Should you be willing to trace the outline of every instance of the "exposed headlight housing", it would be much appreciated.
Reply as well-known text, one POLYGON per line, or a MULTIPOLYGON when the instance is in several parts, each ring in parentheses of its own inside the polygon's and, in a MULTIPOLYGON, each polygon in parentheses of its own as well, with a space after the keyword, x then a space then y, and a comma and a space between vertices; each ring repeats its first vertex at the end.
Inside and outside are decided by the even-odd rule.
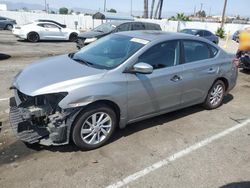
POLYGON ((97 40, 97 38, 93 37, 95 38, 88 38, 83 42, 86 43, 91 43, 97 40))

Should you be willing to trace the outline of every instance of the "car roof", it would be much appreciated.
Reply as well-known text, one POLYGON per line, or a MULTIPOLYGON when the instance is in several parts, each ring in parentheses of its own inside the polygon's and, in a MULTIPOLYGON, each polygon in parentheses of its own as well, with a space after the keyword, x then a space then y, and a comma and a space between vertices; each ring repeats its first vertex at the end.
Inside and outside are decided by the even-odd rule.
POLYGON ((148 22, 134 21, 112 21, 108 22, 105 22, 116 26, 118 26, 125 23, 143 23, 155 25, 159 25, 159 24, 148 22))
POLYGON ((211 31, 204 29, 195 29, 191 28, 187 28, 182 30, 187 30, 200 31, 206 31, 211 32, 211 31))
POLYGON ((154 30, 156 31, 146 30, 142 30, 140 31, 128 31, 116 33, 118 35, 123 35, 135 38, 138 38, 150 41, 158 40, 162 39, 163 40, 180 39, 192 39, 197 40, 204 41, 202 38, 194 36, 187 34, 181 33, 169 32, 154 30))
POLYGON ((163 41, 162 42, 169 40, 193 40, 203 42, 211 45, 220 50, 220 49, 217 45, 206 39, 202 37, 199 37, 197 36, 184 33, 172 32, 168 32, 157 30, 141 30, 139 31, 128 31, 115 33, 115 35, 121 35, 128 36, 132 38, 136 38, 146 40, 151 42, 155 41, 159 42, 163 41))

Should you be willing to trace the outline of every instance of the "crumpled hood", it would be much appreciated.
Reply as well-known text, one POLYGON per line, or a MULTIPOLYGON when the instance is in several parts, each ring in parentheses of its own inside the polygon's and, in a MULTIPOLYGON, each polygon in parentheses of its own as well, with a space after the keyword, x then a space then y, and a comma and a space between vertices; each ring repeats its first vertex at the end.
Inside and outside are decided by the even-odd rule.
POLYGON ((13 82, 13 86, 19 90, 26 95, 33 96, 52 93, 63 92, 69 92, 82 86, 94 80, 99 79, 104 75, 107 70, 93 68, 83 64, 81 64, 73 60, 67 55, 60 55, 62 56, 57 56, 44 59, 32 64, 28 66, 21 72, 16 76, 13 82))
POLYGON ((100 32, 94 31, 89 31, 81 33, 77 36, 80 38, 99 38, 103 36, 109 34, 107 33, 100 32))

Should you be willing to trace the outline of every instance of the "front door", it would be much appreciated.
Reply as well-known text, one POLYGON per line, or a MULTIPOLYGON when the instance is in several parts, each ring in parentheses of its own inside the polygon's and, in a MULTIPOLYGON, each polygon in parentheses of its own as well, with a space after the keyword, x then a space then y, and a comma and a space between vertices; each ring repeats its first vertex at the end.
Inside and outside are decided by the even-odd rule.
POLYGON ((43 33, 44 39, 46 39, 51 40, 49 39, 55 40, 59 40, 64 38, 64 35, 62 31, 62 28, 59 27, 53 24, 47 23, 49 24, 44 24, 44 29, 43 33))
POLYGON ((180 41, 168 41, 156 45, 152 47, 144 53, 139 57, 137 63, 142 62, 152 65, 154 69, 152 74, 127 74, 128 86, 128 112, 129 120, 137 119, 138 118, 156 113, 173 109, 180 105, 182 85, 182 76, 183 66, 179 65, 180 53, 180 41))

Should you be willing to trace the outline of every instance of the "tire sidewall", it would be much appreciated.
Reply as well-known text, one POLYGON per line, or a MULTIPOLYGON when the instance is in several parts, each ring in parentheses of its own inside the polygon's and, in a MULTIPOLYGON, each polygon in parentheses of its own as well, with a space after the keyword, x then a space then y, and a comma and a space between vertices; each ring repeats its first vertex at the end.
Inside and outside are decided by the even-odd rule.
POLYGON ((217 108, 222 105, 224 96, 225 96, 225 85, 223 81, 219 80, 217 81, 216 81, 210 89, 209 91, 205 102, 204 105, 206 109, 213 109, 217 108), (217 85, 221 85, 223 89, 223 95, 220 102, 216 105, 212 105, 210 101, 211 93, 213 90, 217 85))
POLYGON ((75 144, 75 145, 84 150, 88 150, 95 149, 104 145, 110 138, 113 134, 117 125, 117 118, 115 112, 109 107, 105 105, 95 105, 91 107, 86 109, 77 116, 75 121, 73 124, 72 134, 72 139, 75 144), (84 123, 88 117, 97 112, 104 112, 108 114, 111 118, 112 122, 112 126, 109 134, 103 141, 99 143, 94 145, 90 145, 84 142, 81 137, 81 129, 84 123))
POLYGON ((72 42, 76 42, 78 35, 77 33, 71 33, 69 37, 69 41, 72 42), (74 35, 75 37, 72 39, 72 38, 74 35))
POLYGON ((34 43, 39 41, 40 38, 38 33, 34 32, 30 32, 27 36, 27 40, 34 43), (29 39, 30 35, 34 35, 34 34, 38 36, 37 40, 30 40, 30 37, 29 39))
POLYGON ((13 28, 13 25, 9 24, 7 25, 6 26, 6 30, 10 30, 10 32, 13 28))

